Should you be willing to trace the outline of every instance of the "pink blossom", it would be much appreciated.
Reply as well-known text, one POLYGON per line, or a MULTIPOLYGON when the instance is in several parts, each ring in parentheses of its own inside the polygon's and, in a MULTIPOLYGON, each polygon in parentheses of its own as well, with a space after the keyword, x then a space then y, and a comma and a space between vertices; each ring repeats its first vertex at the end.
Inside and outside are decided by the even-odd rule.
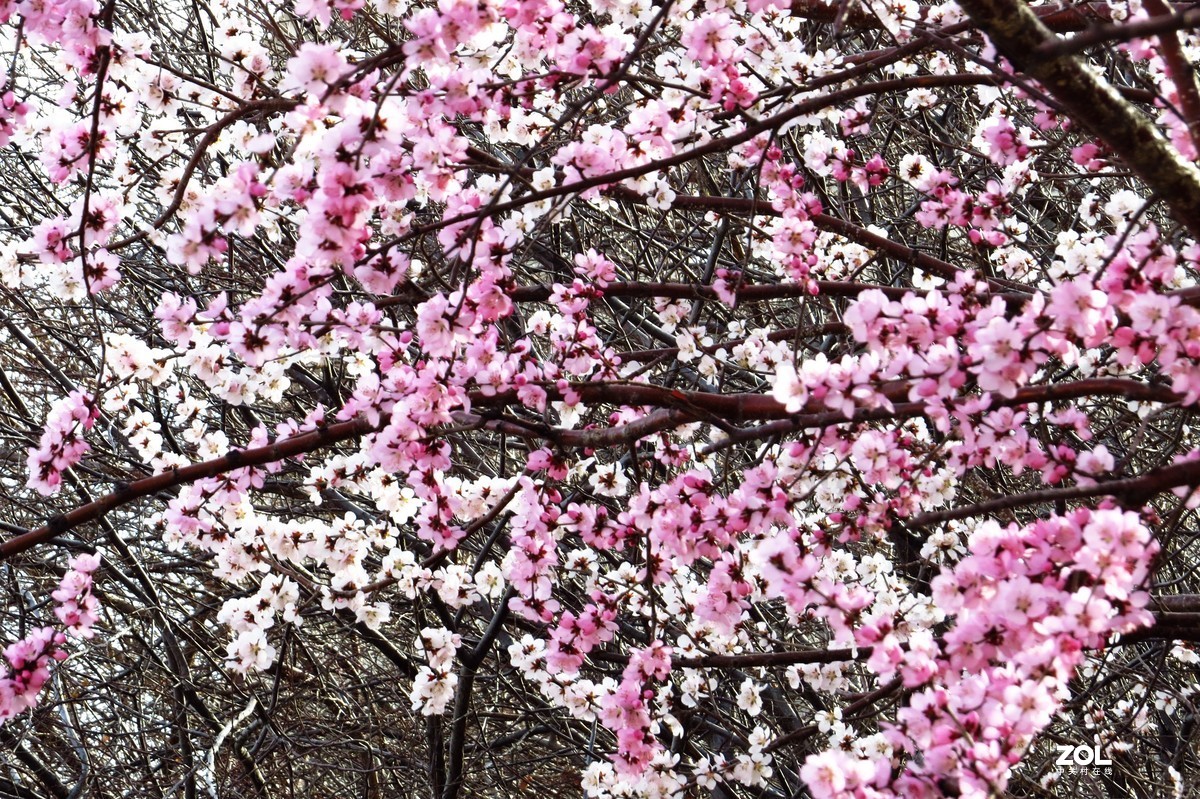
MULTIPOLYGON (((286 76, 282 84, 283 89, 298 89, 308 94, 318 97, 322 96, 341 79, 347 70, 346 60, 334 45, 322 45, 311 43, 304 43, 295 56, 289 60, 286 76)), ((315 0, 311 4, 314 15, 328 24, 329 18, 327 10, 322 15, 317 9, 328 9, 330 5, 322 0, 315 0)))

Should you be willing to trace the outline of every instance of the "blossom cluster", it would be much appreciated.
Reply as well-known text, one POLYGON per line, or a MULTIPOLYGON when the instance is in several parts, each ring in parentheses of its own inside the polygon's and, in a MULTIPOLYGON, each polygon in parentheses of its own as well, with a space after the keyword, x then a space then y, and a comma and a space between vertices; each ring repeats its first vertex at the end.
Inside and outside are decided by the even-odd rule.
POLYGON ((414 682, 411 695, 413 709, 418 710, 424 715, 439 715, 445 712, 448 705, 454 697, 458 678, 453 666, 456 652, 462 645, 461 637, 444 629, 424 628, 416 641, 417 650, 425 655, 426 664, 420 667, 414 682))
POLYGON ((1110 636, 1152 623, 1143 586, 1157 546, 1136 514, 1111 508, 1052 517, 1022 528, 987 522, 977 528, 968 541, 969 554, 932 581, 933 600, 954 622, 939 642, 928 630, 904 636, 888 618, 855 629, 856 643, 873 648, 867 663, 885 682, 897 678, 914 693, 884 732, 894 751, 908 753, 909 759, 899 775, 884 761, 855 757, 835 748, 809 758, 802 773, 815 797, 939 796, 949 780, 960 796, 985 797, 1006 785, 1009 770, 1070 694, 1068 685, 1088 648, 1102 647, 1110 636))
POLYGON ((56 603, 55 614, 71 635, 89 638, 94 635, 93 627, 98 618, 99 603, 93 592, 93 574, 100 564, 100 556, 95 554, 84 554, 71 559, 68 565, 68 569, 59 586, 51 595, 56 603))
MULTIPOLYGON (((69 655, 63 647, 67 640, 67 634, 49 625, 32 630, 23 638, 8 645, 2 652, 8 668, 0 670, 0 720, 11 718, 34 706, 42 689, 51 676, 50 667, 54 662, 65 660, 69 655)), ((99 554, 84 554, 71 559, 67 569, 52 597, 56 603, 55 614, 70 635, 90 638, 94 633, 93 627, 98 617, 98 602, 92 591, 93 574, 100 564, 99 554)))
POLYGON ((58 490, 66 470, 77 463, 91 448, 84 436, 84 432, 91 429, 99 417, 100 409, 89 395, 79 391, 74 391, 53 406, 47 418, 45 427, 38 446, 29 450, 28 466, 29 472, 28 485, 43 495, 51 495, 58 490))

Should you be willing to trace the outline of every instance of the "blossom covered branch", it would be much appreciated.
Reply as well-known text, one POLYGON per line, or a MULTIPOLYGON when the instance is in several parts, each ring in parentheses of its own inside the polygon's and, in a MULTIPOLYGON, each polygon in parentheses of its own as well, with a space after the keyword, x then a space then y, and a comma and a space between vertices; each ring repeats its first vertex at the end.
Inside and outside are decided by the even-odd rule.
POLYGON ((1122 1, 1060 9, 1012 0, 712 3, 539 0, 203 0, 194 8, 75 1, 0 4, 13 49, 0 94, 0 157, 14 180, 0 188, 4 336, 0 336, 0 465, 8 499, 0 549, 7 602, 0 714, 37 732, 19 737, 38 769, 0 777, 0 792, 73 785, 205 795, 526 795, 669 799, 701 794, 871 799, 1086 794, 1081 777, 1048 768, 1057 740, 1145 761, 1111 780, 1128 794, 1196 781, 1178 712, 1194 700, 1200 450, 1192 425, 1200 397, 1200 202, 1190 9, 1122 1), (92 638, 65 657, 67 633, 92 638))

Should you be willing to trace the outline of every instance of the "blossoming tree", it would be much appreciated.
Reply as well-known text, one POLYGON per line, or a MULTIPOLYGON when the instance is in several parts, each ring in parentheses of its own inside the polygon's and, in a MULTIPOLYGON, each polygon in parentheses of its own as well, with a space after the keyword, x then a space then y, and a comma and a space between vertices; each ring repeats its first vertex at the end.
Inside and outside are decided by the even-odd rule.
POLYGON ((946 2, 437 0, 214 0, 189 4, 107 0, 1 0, 9 58, 0 103, 2 333, 4 660, 0 738, 13 753, 0 792, 12 796, 435 796, 856 797, 1182 795, 1196 782, 1197 517, 1200 457, 1189 423, 1200 396, 1200 111, 1193 12, 1156 0, 1040 5, 1014 0, 946 2))

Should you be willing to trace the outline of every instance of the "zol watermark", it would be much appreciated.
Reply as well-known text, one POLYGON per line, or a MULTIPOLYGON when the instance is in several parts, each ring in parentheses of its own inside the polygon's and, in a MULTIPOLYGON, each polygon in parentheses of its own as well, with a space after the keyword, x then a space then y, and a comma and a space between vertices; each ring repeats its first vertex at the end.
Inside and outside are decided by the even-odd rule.
POLYGON ((1055 746, 1060 753, 1055 765, 1066 767, 1079 766, 1112 766, 1112 760, 1105 755, 1099 744, 1060 745, 1055 746))

